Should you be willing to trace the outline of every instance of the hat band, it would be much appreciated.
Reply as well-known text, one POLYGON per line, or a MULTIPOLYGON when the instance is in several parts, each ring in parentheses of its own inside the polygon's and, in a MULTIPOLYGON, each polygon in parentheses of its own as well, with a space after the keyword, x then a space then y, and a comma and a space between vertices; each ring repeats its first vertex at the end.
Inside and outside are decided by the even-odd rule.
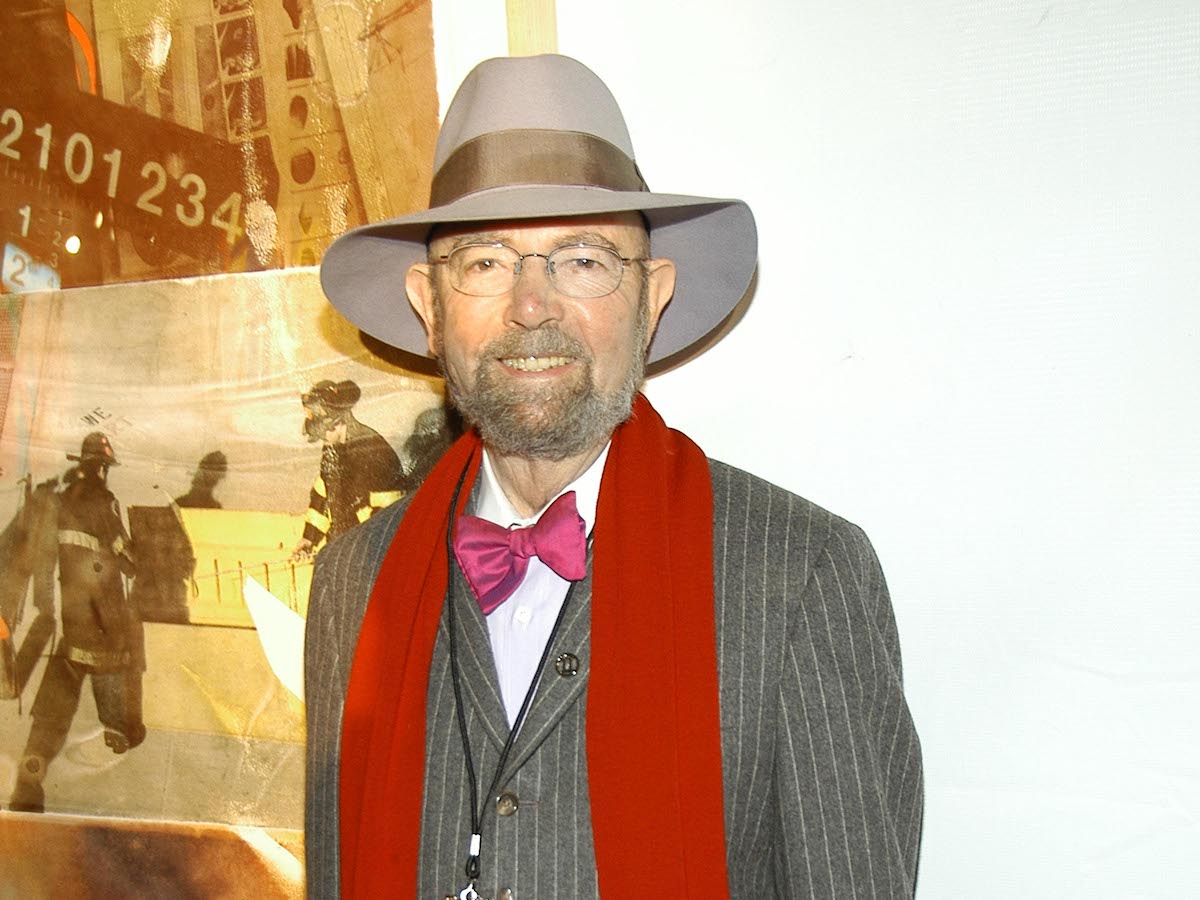
POLYGON ((635 162, 618 147, 592 134, 540 129, 516 129, 482 134, 458 147, 441 166, 432 181, 430 208, 442 206, 469 194, 489 189, 519 185, 581 185, 620 191, 648 191, 635 162))

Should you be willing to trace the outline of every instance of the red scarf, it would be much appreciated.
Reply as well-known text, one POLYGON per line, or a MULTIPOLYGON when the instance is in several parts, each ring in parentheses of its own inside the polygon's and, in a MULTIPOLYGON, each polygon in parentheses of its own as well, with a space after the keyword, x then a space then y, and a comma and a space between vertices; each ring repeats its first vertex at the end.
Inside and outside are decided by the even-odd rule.
MULTIPOLYGON (((594 529, 591 655, 586 721, 587 763, 599 888, 605 900, 637 900, 657 896, 728 898, 713 590, 711 481, 706 457, 688 437, 668 428, 642 395, 636 397, 632 418, 615 432, 603 474, 594 529)), ((344 712, 340 776, 341 888, 347 899, 415 896, 423 787, 428 674, 447 586, 446 538, 452 493, 465 466, 468 470, 459 505, 464 507, 480 463, 480 439, 472 432, 452 445, 415 495, 382 564, 364 618, 352 667, 344 712)), ((445 872, 448 890, 460 871, 445 872)), ((483 860, 485 873, 496 861, 483 860)))

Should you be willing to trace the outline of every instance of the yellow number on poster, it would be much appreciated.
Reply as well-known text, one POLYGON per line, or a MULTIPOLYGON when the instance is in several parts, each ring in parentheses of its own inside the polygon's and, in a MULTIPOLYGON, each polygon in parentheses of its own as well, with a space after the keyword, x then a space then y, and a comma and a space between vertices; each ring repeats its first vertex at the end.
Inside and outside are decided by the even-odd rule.
POLYGON ((64 153, 64 166, 69 179, 76 184, 81 184, 89 178, 92 171, 94 159, 94 152, 92 142, 88 136, 79 132, 73 132, 67 141, 64 153), (82 147, 83 151, 83 157, 82 164, 76 167, 77 158, 76 149, 82 147))
POLYGON ((207 186, 200 176, 193 173, 187 173, 180 179, 180 186, 186 190, 192 190, 186 198, 191 207, 191 211, 186 211, 182 203, 176 203, 176 213, 181 223, 190 227, 195 227, 201 224, 204 218, 204 212, 203 201, 206 195, 207 186))
POLYGON ((141 170, 141 177, 150 178, 154 182, 140 195, 136 204, 138 208, 150 213, 161 216, 163 212, 162 207, 150 201, 159 196, 165 190, 167 177, 166 172, 162 165, 154 161, 147 161, 141 170))
POLYGON ((213 227, 226 232, 228 244, 232 245, 245 232, 238 224, 240 214, 241 194, 237 192, 233 192, 215 209, 210 222, 213 227))
POLYGON ((13 159, 20 159, 20 152, 11 146, 22 135, 24 125, 22 115, 16 110, 8 107, 0 117, 0 124, 11 127, 11 131, 0 139, 0 154, 13 159))

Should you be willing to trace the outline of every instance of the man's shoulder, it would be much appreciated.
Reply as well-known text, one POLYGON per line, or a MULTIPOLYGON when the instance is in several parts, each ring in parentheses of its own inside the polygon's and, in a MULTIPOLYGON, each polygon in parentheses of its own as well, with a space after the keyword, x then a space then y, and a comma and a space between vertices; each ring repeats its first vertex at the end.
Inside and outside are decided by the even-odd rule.
POLYGON ((714 506, 714 529, 719 534, 738 530, 761 537, 767 544, 785 546, 798 542, 811 551, 825 545, 833 538, 856 545, 869 546, 869 541, 859 526, 807 499, 760 477, 719 460, 709 458, 714 506))
POLYGON ((819 519, 841 519, 817 504, 761 477, 719 460, 708 458, 709 463, 715 507, 722 505, 744 509, 782 509, 790 516, 809 517, 819 519))
MULTIPOLYGON (((860 527, 807 499, 760 477, 722 461, 709 458, 714 508, 714 533, 719 536, 737 531, 759 537, 769 545, 801 545, 813 552, 837 537, 841 542, 869 547, 869 541, 860 527)), ((410 496, 379 511, 368 520, 333 539, 317 557, 318 568, 327 572, 342 571, 373 579, 411 501, 410 496)))
POLYGON ((375 429, 354 419, 347 433, 344 443, 335 446, 339 448, 339 452, 347 454, 355 460, 355 464, 369 464, 377 460, 393 461, 398 462, 398 455, 389 441, 375 429))

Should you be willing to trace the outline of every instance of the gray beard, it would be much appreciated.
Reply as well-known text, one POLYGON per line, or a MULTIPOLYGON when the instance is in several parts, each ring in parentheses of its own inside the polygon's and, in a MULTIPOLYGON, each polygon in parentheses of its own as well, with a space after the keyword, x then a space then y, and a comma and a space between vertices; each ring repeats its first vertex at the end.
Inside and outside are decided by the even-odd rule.
MULTIPOLYGON (((577 455, 606 442, 614 430, 630 416, 632 400, 644 381, 645 355, 637 352, 619 388, 606 395, 595 387, 592 361, 583 344, 563 334, 556 326, 547 326, 531 332, 508 333, 488 343, 479 354, 479 360, 514 357, 558 355, 576 358, 582 364, 572 384, 548 385, 538 391, 512 384, 510 379, 498 378, 495 366, 477 364, 473 386, 468 389, 444 371, 451 400, 467 422, 477 427, 486 446, 495 453, 527 459, 558 461, 577 455)), ((635 347, 646 346, 648 307, 643 297, 639 305, 635 347)))

